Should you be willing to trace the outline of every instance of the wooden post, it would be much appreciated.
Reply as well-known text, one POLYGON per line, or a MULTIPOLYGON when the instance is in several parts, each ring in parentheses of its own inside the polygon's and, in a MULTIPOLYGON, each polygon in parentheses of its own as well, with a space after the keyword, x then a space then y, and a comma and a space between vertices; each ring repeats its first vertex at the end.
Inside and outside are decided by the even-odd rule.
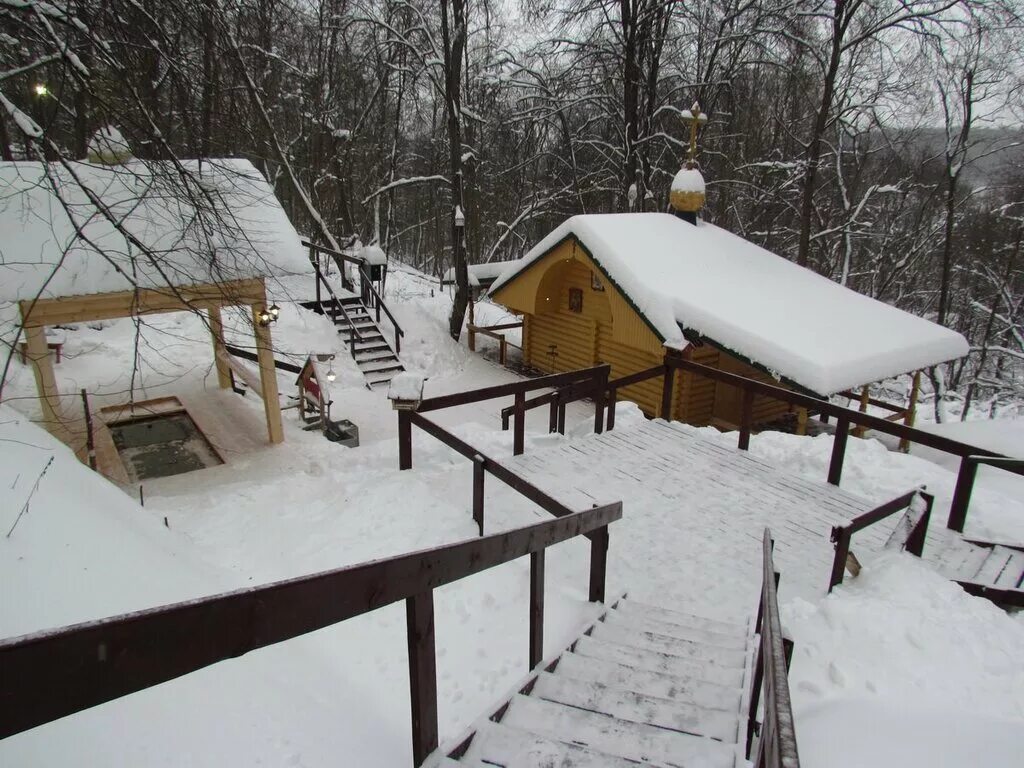
POLYGON ((609 544, 608 527, 604 526, 591 534, 591 556, 589 586, 589 601, 594 602, 604 602, 605 596, 608 542, 609 544))
MULTIPOLYGON (((913 427, 916 419, 916 407, 920 389, 921 370, 914 371, 908 404, 904 418, 904 424, 909 427, 913 427)), ((901 438, 899 445, 899 450, 905 453, 909 452, 910 444, 909 439, 901 438)))
POLYGON ((513 417, 514 445, 513 449, 514 455, 521 455, 524 451, 525 427, 525 392, 517 392, 515 395, 515 408, 513 417))
POLYGON ((564 402, 559 402, 558 409, 558 416, 557 429, 558 433, 563 435, 565 434, 566 412, 567 404, 564 402))
POLYGON ((797 429, 796 434, 799 436, 804 436, 807 434, 808 410, 806 407, 797 407, 797 429))
POLYGON ((749 449, 749 445, 752 422, 752 414, 754 398, 754 393, 752 389, 744 389, 743 394, 742 408, 741 425, 738 441, 738 449, 745 451, 749 449))
POLYGON ((920 558, 923 556, 923 551, 926 541, 927 529, 930 521, 934 500, 934 496, 923 491, 919 494, 925 503, 925 510, 918 522, 907 539, 905 547, 906 551, 920 558))
POLYGON ((837 417, 836 428, 828 475, 828 482, 834 485, 839 485, 841 477, 845 455, 845 451, 848 437, 849 421, 843 417, 837 417))
POLYGON ((44 425, 49 432, 60 437, 64 426, 60 416, 61 410, 57 385, 43 326, 30 326, 23 329, 26 339, 26 353, 31 364, 37 387, 44 425))
POLYGON ((499 361, 502 366, 506 366, 507 352, 507 342, 504 334, 500 334, 499 351, 499 361))
POLYGON ((409 411, 401 409, 398 413, 399 466, 400 470, 412 469, 412 430, 411 415, 409 411))
POLYGON ((850 540, 852 536, 852 530, 848 527, 833 527, 832 536, 835 545, 835 555, 829 583, 828 592, 831 592, 834 586, 842 583, 850 548, 850 540))
POLYGON ((483 457, 478 455, 473 458, 473 518, 478 526, 479 536, 484 536, 484 480, 485 470, 483 457))
POLYGON ((261 325, 258 318, 260 311, 258 305, 251 305, 251 312, 254 329, 257 356, 260 372, 260 383, 267 424, 269 439, 272 444, 282 443, 284 439, 276 374, 272 350, 272 340, 269 326, 261 325))
MULTIPOLYGON (((864 384, 860 397, 859 413, 867 413, 869 402, 869 387, 864 384)), ((858 424, 855 428, 853 433, 855 437, 863 437, 866 431, 866 427, 858 424)))
POLYGON ((601 374, 595 377, 595 385, 594 400, 595 406, 594 429, 595 434, 602 434, 604 427, 605 416, 604 414, 606 394, 610 368, 605 368, 601 374))
POLYGON ((675 369, 666 361, 664 365, 665 371, 663 377, 663 389, 661 407, 661 417, 667 421, 671 420, 671 411, 675 369))
POLYGON ((438 745, 437 701, 433 595, 431 590, 407 598, 407 637, 410 681, 413 749, 414 765, 419 766, 438 745))
POLYGON ((530 604, 529 627, 529 669, 534 669, 543 659, 544 590, 545 549, 531 553, 530 604))
POLYGON ((613 387, 609 389, 609 393, 607 407, 607 431, 612 431, 614 428, 617 397, 617 389, 613 387))
POLYGON ((549 433, 554 433, 558 431, 558 399, 556 394, 550 402, 549 411, 549 433))
POLYGON ((967 512, 971 497, 978 465, 969 455, 962 458, 947 522, 947 528, 962 533, 965 525, 967 512))
MULTIPOLYGON (((220 307, 210 307, 208 311, 209 324, 213 341, 214 355, 218 384, 221 389, 227 389, 231 388, 232 381, 229 367, 217 352, 225 344, 221 311, 220 307)), ((319 280, 317 284, 319 289, 319 280)))

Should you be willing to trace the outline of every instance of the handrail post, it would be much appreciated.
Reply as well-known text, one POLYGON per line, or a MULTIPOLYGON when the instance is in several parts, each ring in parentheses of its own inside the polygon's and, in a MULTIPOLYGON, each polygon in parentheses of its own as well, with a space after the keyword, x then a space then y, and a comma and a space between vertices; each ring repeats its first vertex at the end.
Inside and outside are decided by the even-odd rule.
POLYGON ((438 746, 437 696, 434 621, 433 589, 410 597, 406 599, 408 656, 410 678, 412 733, 414 766, 420 766, 438 746))
MULTIPOLYGON (((760 701, 763 677, 764 634, 758 626, 759 639, 755 656, 753 671, 753 677, 749 703, 745 757, 749 761, 751 753, 753 738, 758 729, 757 714, 758 706, 760 701)), ((763 596, 759 603, 759 611, 763 610, 763 596)))
POLYGON ((918 557, 922 557, 926 539, 927 532, 934 501, 934 496, 920 491, 919 495, 925 501, 925 510, 921 517, 918 521, 906 542, 906 551, 910 552, 918 557))
POLYGON ((837 417, 837 420, 831 457, 828 474, 828 483, 839 486, 842 473, 846 447, 848 437, 849 421, 846 417, 837 417))
POLYGON ((849 526, 837 526, 832 529, 832 539, 835 545, 835 555, 829 585, 828 592, 832 591, 833 587, 842 583, 847 559, 849 554, 852 530, 849 526))
POLYGON ((606 426, 606 431, 611 431, 614 429, 617 397, 617 390, 614 386, 608 389, 608 396, 606 426))
POLYGON ((605 599, 606 573, 607 567, 607 554, 609 539, 608 527, 605 526, 593 532, 591 536, 591 557, 589 587, 589 601, 604 603, 605 599))
POLYGON ((549 411, 549 433, 554 433, 558 431, 558 392, 555 391, 550 402, 549 411))
POLYGON ((594 400, 595 404, 594 431, 595 434, 602 434, 604 427, 605 416, 604 414, 606 393, 610 371, 610 368, 606 368, 595 376, 595 385, 594 400))
POLYGON ((473 460, 473 519, 477 523, 480 537, 484 536, 484 489, 485 461, 482 456, 476 455, 473 460))
POLYGON ((947 522, 947 528, 962 533, 965 525, 968 508, 972 493, 978 465, 976 461, 969 454, 962 457, 949 514, 947 522))
POLYGON ((674 382, 675 368, 666 362, 664 365, 663 388, 661 407, 661 418, 667 421, 671 420, 671 414, 672 398, 674 382))
POLYGON ((558 416, 557 429, 558 433, 563 435, 565 434, 566 412, 567 405, 564 401, 559 403, 558 410, 558 416))
POLYGON ((738 449, 745 451, 749 449, 749 444, 751 432, 754 395, 753 389, 744 388, 743 393, 741 425, 738 441, 738 449))
POLYGON ((412 469, 412 431, 411 412, 406 410, 399 410, 398 415, 399 464, 399 470, 412 469))
POLYGON ((513 416, 513 455, 520 455, 524 453, 525 424, 525 393, 521 391, 515 394, 515 408, 513 416))
POLYGON ((531 554, 531 567, 529 619, 529 669, 534 669, 543 659, 544 590, 545 550, 541 549, 531 554))

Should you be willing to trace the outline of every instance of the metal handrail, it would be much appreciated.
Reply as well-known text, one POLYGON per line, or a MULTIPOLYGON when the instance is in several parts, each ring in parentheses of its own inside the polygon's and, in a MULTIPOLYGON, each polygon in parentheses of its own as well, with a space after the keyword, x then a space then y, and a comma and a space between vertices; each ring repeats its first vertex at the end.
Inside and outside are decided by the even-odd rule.
POLYGON ((399 324, 379 293, 373 286, 369 276, 365 270, 365 261, 360 267, 360 272, 362 288, 367 289, 376 298, 377 322, 380 323, 380 311, 382 308, 393 325, 395 332, 395 348, 396 355, 400 354, 400 337, 404 337, 404 331, 399 324))
MULTIPOLYGON (((356 340, 363 342, 364 338, 355 325, 351 318, 327 281, 322 274, 318 266, 314 264, 314 270, 317 277, 318 281, 322 282, 330 295, 334 305, 341 313, 348 325, 351 332, 349 341, 351 357, 355 358, 355 346, 356 340)), ((324 302, 320 302, 322 310, 324 302)))
POLYGON ((763 581, 755 631, 760 634, 749 703, 746 755, 749 760, 754 735, 759 735, 754 768, 799 768, 799 757, 788 682, 788 670, 792 646, 783 636, 779 614, 777 591, 778 574, 773 563, 773 540, 769 529, 765 528, 763 536, 763 581), (759 724, 756 719, 758 705, 764 694, 764 720, 759 724))

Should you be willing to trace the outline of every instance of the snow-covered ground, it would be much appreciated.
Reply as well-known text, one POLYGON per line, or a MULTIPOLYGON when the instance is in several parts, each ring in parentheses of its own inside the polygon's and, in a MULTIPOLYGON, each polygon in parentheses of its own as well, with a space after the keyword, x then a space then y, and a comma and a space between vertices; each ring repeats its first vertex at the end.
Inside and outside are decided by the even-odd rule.
MULTIPOLYGON (((274 296, 284 307, 273 338, 283 352, 336 352, 333 415, 358 424, 363 447, 347 449, 300 430, 293 411, 286 412, 286 444, 232 456, 226 465, 145 483, 145 506, 84 468, 22 415, 34 416, 32 373, 16 362, 0 415, 0 483, 8 490, 0 507, 0 528, 14 530, 0 542, 0 577, 4 585, 0 632, 4 637, 473 537, 470 465, 421 432, 414 435, 414 472, 397 472, 396 419, 383 391, 369 392, 327 320, 283 301, 291 283, 274 296)), ((970 757, 985 754, 985 765, 1016 765, 1024 729, 1024 623, 963 592, 909 556, 885 555, 826 598, 786 601, 782 614, 797 646, 791 681, 805 765, 974 765, 970 757), (956 757, 952 762, 908 762, 896 739, 905 736, 956 757), (942 726, 942 739, 921 733, 942 726), (863 736, 877 722, 878 740, 863 736), (982 753, 977 740, 994 737, 982 753)), ((334 765, 391 766, 411 764, 404 610, 391 607, 243 657, 0 742, 3 765, 334 765)), ((441 738, 457 735, 526 672, 528 562, 508 564, 439 590, 435 598, 441 738)), ((446 337, 448 297, 429 279, 394 268, 389 276, 388 300, 406 331, 402 361, 427 376, 428 396, 511 380, 515 376, 446 337)), ((173 392, 235 399, 260 424, 260 401, 217 391, 208 336, 197 319, 185 314, 146 318, 139 348, 144 363, 135 374, 147 398, 173 392)), ((63 392, 87 388, 101 403, 123 402, 130 384, 136 330, 130 320, 70 331, 57 373, 63 392)), ((926 458, 891 453, 875 441, 850 440, 843 487, 881 501, 923 482, 938 495, 936 521, 942 518, 956 475, 926 458)), ((563 647, 595 610, 585 602, 589 545, 574 541, 558 546, 547 558, 546 654, 563 647)), ((818 481, 825 477, 832 439, 763 434, 752 439, 751 451, 818 481)), ((498 401, 438 412, 437 419, 495 456, 511 455, 511 434, 500 432, 498 401)), ((974 498, 970 531, 1024 541, 1024 498, 984 488, 974 498)), ((488 532, 541 520, 539 511, 494 481, 487 484, 488 532)), ((643 567, 629 568, 630 583, 611 587, 677 595, 683 573, 643 567)), ((548 442, 544 409, 530 413, 527 452, 548 442)), ((477 322, 499 322, 501 310, 480 305, 477 322)), ((568 413, 571 424, 590 419, 581 405, 568 413)), ((292 378, 280 375, 281 392, 293 392, 292 378)), ((705 430, 706 436, 733 443, 736 437, 705 430)), ((634 518, 629 528, 642 532, 645 520, 634 518)))

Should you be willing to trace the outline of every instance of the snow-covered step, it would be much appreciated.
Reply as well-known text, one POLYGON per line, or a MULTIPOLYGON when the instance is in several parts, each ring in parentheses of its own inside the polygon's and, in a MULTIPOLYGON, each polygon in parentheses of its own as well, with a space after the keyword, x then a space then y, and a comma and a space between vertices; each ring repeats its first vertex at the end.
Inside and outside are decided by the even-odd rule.
POLYGON ((666 653, 652 651, 628 645, 600 641, 585 635, 575 642, 572 651, 578 655, 635 667, 640 669, 686 679, 695 679, 726 686, 740 687, 744 672, 743 667, 723 667, 666 653))
POLYGON ((590 635, 593 639, 621 644, 672 655, 700 663, 707 663, 723 667, 742 668, 745 663, 746 653, 745 646, 738 649, 682 639, 639 629, 633 630, 606 622, 597 622, 590 635))
POLYGON ((623 601, 616 605, 616 610, 620 616, 634 616, 649 620, 657 620, 686 627, 736 636, 743 636, 748 632, 746 620, 729 621, 704 617, 677 610, 672 610, 639 602, 631 598, 623 601))
POLYGON ((371 373, 377 373, 392 370, 399 371, 403 367, 397 358, 392 357, 391 360, 370 362, 357 361, 357 365, 364 374, 371 373))
POLYGON ((1007 548, 1010 554, 1007 564, 998 578, 995 583, 999 588, 1020 588, 1024 577, 1024 553, 1013 549, 1007 548))
MULTIPOLYGON (((1016 565, 1014 554, 1018 554, 1014 550, 996 544, 990 550, 981 566, 971 580, 984 584, 998 584, 1003 575, 1010 567, 1012 562, 1016 565)), ((1015 576, 1019 579, 1020 573, 1019 565, 1015 576)), ((1014 579, 1012 575, 1008 575, 1008 580, 1014 579)))
POLYGON ((736 743, 738 736, 738 721, 734 712, 703 708, 697 705, 653 697, 623 688, 579 680, 556 673, 540 672, 529 696, 606 715, 630 722, 651 725, 694 735, 702 735, 728 743, 736 743))
POLYGON ((631 722, 607 715, 554 703, 530 696, 515 695, 500 721, 506 727, 519 728, 559 741, 571 739, 573 743, 603 753, 643 763, 673 766, 699 765, 708 768, 734 768, 736 761, 736 746, 651 725, 631 722))
POLYGON ((746 628, 737 625, 733 631, 710 630, 669 621, 636 611, 626 610, 609 611, 604 620, 607 625, 654 633, 680 640, 712 644, 722 648, 745 650, 748 642, 746 628))
POLYGON ((717 709, 734 713, 739 710, 742 691, 734 686, 727 686, 691 677, 675 676, 592 657, 581 656, 567 651, 558 659, 556 671, 559 675, 578 680, 598 683, 613 687, 632 690, 640 694, 656 698, 696 704, 706 709, 717 709))
POLYGON ((401 371, 397 370, 387 370, 389 371, 370 373, 365 375, 364 377, 368 385, 372 387, 379 385, 387 384, 401 371))
MULTIPOLYGON (((512 728, 500 723, 486 722, 478 729, 464 755, 454 764, 462 767, 469 765, 501 766, 510 768, 524 766, 571 766, 575 768, 634 768, 640 763, 593 750, 577 744, 550 738, 519 728, 512 728)), ((658 764, 646 763, 651 766, 658 764)))

